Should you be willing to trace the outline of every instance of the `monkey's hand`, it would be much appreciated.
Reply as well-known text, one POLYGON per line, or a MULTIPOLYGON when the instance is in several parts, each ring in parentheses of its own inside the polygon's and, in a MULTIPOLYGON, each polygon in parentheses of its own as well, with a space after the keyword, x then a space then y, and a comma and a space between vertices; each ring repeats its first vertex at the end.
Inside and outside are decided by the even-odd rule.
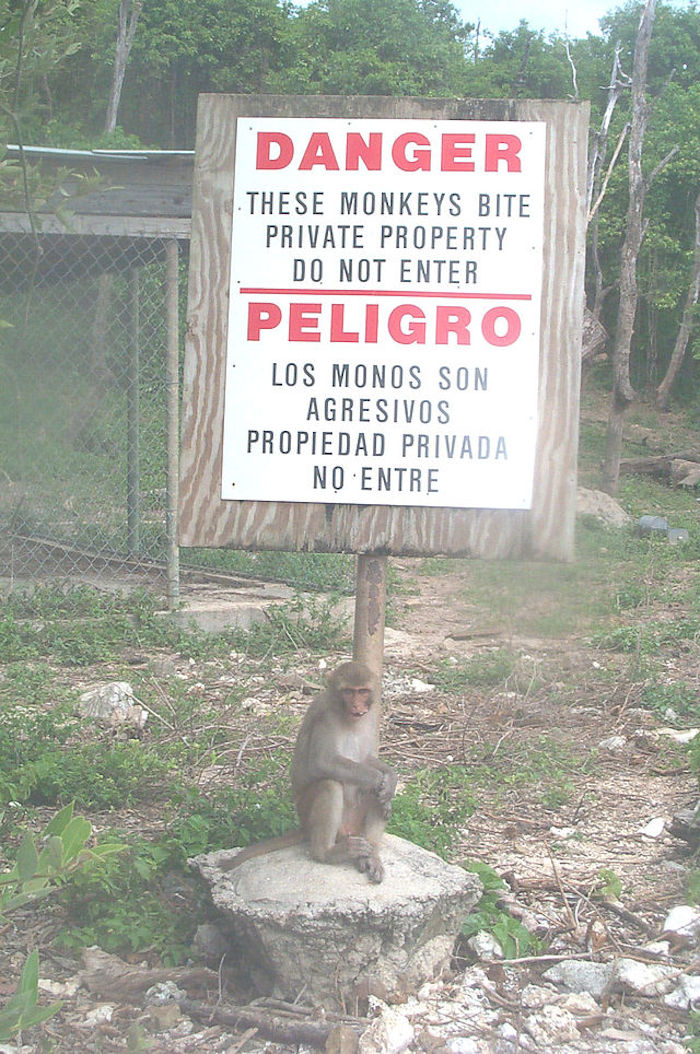
POLYGON ((382 815, 388 820, 391 810, 391 801, 395 793, 397 781, 396 775, 391 771, 384 771, 379 774, 379 780, 376 791, 376 795, 381 808, 382 815))

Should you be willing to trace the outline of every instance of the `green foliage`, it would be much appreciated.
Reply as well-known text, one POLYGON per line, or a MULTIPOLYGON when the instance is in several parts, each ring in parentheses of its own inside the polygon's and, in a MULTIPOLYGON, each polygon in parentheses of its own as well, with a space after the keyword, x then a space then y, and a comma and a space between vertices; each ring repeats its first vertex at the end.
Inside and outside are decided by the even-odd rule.
POLYGON ((697 640, 700 633, 700 620, 693 618, 683 618, 665 623, 640 623, 622 627, 594 635, 593 640, 594 645, 607 650, 646 655, 657 654, 664 645, 673 644, 697 640))
POLYGON ((412 775, 392 802, 391 818, 388 827, 389 832, 409 840, 443 856, 449 851, 459 827, 464 824, 474 810, 476 803, 469 791, 469 771, 465 765, 449 765, 433 769, 422 769, 412 775))
POLYGON ((622 893, 622 883, 619 877, 613 870, 606 868, 601 868, 598 872, 598 883, 595 892, 597 896, 604 898, 619 899, 622 893))
POLYGON ((675 720, 681 723, 694 720, 697 716, 697 688, 681 683, 663 683, 654 678, 650 683, 645 684, 642 691, 642 703, 657 714, 661 718, 668 721, 668 710, 672 711, 676 715, 676 719, 671 719, 671 724, 675 720))
POLYGON ((252 576, 259 579, 285 583, 300 591, 315 591, 333 594, 350 594, 354 591, 355 568, 355 557, 343 554, 269 551, 250 552, 238 550, 191 549, 187 551, 187 564, 252 576))
POLYGON ((462 927, 462 936, 468 938, 483 930, 490 933, 498 942, 506 959, 511 959, 530 954, 537 954, 543 950, 543 943, 524 926, 499 905, 499 898, 506 885, 491 868, 481 862, 469 862, 466 866, 467 870, 477 874, 484 887, 484 892, 477 905, 462 927))
POLYGON ((269 89, 284 93, 358 95, 462 95, 465 75, 464 49, 470 29, 461 22, 454 6, 446 0, 434 0, 428 5, 409 0, 316 0, 307 6, 296 9, 289 23, 290 60, 285 68, 267 78, 269 89))
POLYGON ((64 892, 63 901, 75 923, 61 931, 58 942, 62 947, 77 950, 95 944, 112 953, 128 953, 154 948, 165 962, 176 963, 184 960, 197 920, 183 911, 178 912, 166 888, 172 860, 172 847, 164 842, 151 843, 141 839, 132 839, 119 857, 107 857, 101 866, 75 878, 64 892))
POLYGON ((162 760, 154 749, 146 747, 139 740, 126 742, 73 744, 69 750, 60 750, 50 742, 42 747, 41 755, 0 777, 0 800, 11 800, 39 805, 44 804, 59 804, 74 799, 80 807, 101 810, 115 809, 152 798, 154 785, 168 769, 168 763, 162 760))
POLYGON ((688 747, 691 770, 694 772, 700 783, 700 735, 696 735, 688 747))
POLYGON ((696 1011, 691 1011, 689 1016, 688 1027, 688 1033, 684 1040, 684 1045, 691 1054, 700 1054, 700 1012, 696 1011))
POLYGON ((443 691, 454 693, 461 691, 468 687, 491 687, 505 682, 513 673, 516 667, 516 656, 505 649, 495 649, 480 653, 468 660, 456 664, 443 660, 438 668, 430 673, 431 682, 443 691))
POLYGON ((62 946, 75 950, 94 944, 114 953, 139 952, 153 947, 164 962, 177 963, 187 956, 191 939, 199 917, 190 910, 178 910, 178 902, 172 898, 172 890, 189 884, 187 859, 200 853, 233 846, 241 846, 283 833, 297 825, 290 795, 280 795, 279 774, 283 758, 258 764, 238 781, 235 787, 224 788, 206 797, 194 788, 173 788, 171 795, 171 815, 166 834, 154 841, 133 837, 122 855, 75 879, 65 893, 64 899, 71 921, 59 938, 62 946))
POLYGON ((38 951, 34 949, 25 962, 17 991, 0 1010, 0 1041, 7 1041, 22 1030, 44 1022, 60 1010, 63 1003, 57 1002, 47 1007, 38 1006, 38 989, 39 967, 38 951))
POLYGON ((687 895, 689 903, 700 904, 700 868, 694 867, 689 870, 686 882, 687 895))
POLYGON ((304 649, 314 652, 321 652, 343 650, 348 644, 347 617, 338 611, 332 600, 310 596, 299 596, 289 602, 270 607, 265 622, 254 623, 248 631, 237 630, 232 632, 229 639, 234 647, 250 656, 258 656, 289 653, 304 649))
MULTIPOLYGON (((15 863, 9 871, 0 873, 0 920, 11 911, 51 894, 88 867, 94 867, 121 851, 122 846, 116 843, 87 847, 93 833, 89 821, 73 814, 73 802, 53 816, 38 840, 27 830, 17 851, 15 863)), ((58 1011, 63 1005, 59 1002, 47 1007, 38 1007, 38 987, 39 965, 38 952, 34 948, 25 962, 17 991, 0 1010, 0 1041, 6 1041, 24 1029, 40 1024, 58 1011)))
POLYGON ((95 864, 121 849, 118 844, 88 848, 87 844, 93 834, 91 824, 82 817, 73 815, 74 807, 72 801, 57 813, 47 825, 39 841, 27 830, 17 852, 15 863, 9 871, 0 873, 0 917, 17 908, 48 895, 65 882, 66 878, 89 864, 95 864))

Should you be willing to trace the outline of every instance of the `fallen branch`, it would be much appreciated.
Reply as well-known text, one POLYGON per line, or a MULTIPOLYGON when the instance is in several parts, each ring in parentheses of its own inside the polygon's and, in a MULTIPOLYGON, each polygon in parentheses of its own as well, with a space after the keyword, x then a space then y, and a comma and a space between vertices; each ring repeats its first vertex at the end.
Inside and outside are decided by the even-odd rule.
MULTIPOLYGON (((313 1023, 303 1019, 303 1011, 298 1011, 297 1020, 291 1020, 291 1014, 287 1013, 284 1017, 273 1016, 263 1008, 213 1006, 198 1000, 182 999, 177 1001, 181 1009, 190 1017, 209 1024, 214 1023, 237 1029, 256 1029, 260 1035, 271 1040, 292 1045, 305 1044, 324 1050, 330 1034, 337 1027, 337 1023, 330 1021, 313 1023)), ((358 1020, 358 1035, 361 1024, 358 1020)))

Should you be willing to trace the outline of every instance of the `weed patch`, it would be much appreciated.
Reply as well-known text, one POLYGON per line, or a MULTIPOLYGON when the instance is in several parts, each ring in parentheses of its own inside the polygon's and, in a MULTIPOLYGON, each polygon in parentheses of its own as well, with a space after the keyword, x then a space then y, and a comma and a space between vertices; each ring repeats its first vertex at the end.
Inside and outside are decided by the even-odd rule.
POLYGON ((424 769, 412 775, 401 792, 394 797, 388 831, 444 856, 452 845, 458 828, 465 823, 476 807, 476 802, 469 790, 470 774, 466 766, 450 765, 431 770, 424 769))
POLYGON ((480 932, 487 932, 497 940, 506 959, 511 959, 530 954, 536 954, 543 950, 544 944, 521 923, 500 906, 499 899, 507 887, 501 878, 487 865, 481 862, 469 862, 465 865, 467 870, 477 874, 483 885, 484 891, 477 905, 462 927, 462 937, 469 938, 480 932))

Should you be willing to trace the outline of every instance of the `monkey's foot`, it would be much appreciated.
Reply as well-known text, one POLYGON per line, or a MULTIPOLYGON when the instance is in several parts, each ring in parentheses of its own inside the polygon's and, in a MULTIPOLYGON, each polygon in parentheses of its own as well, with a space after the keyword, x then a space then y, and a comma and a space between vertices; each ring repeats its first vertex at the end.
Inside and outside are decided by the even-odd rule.
POLYGON ((357 864, 359 872, 366 873, 370 881, 376 884, 381 883, 384 878, 384 867, 378 855, 374 853, 370 855, 358 858, 357 864))

